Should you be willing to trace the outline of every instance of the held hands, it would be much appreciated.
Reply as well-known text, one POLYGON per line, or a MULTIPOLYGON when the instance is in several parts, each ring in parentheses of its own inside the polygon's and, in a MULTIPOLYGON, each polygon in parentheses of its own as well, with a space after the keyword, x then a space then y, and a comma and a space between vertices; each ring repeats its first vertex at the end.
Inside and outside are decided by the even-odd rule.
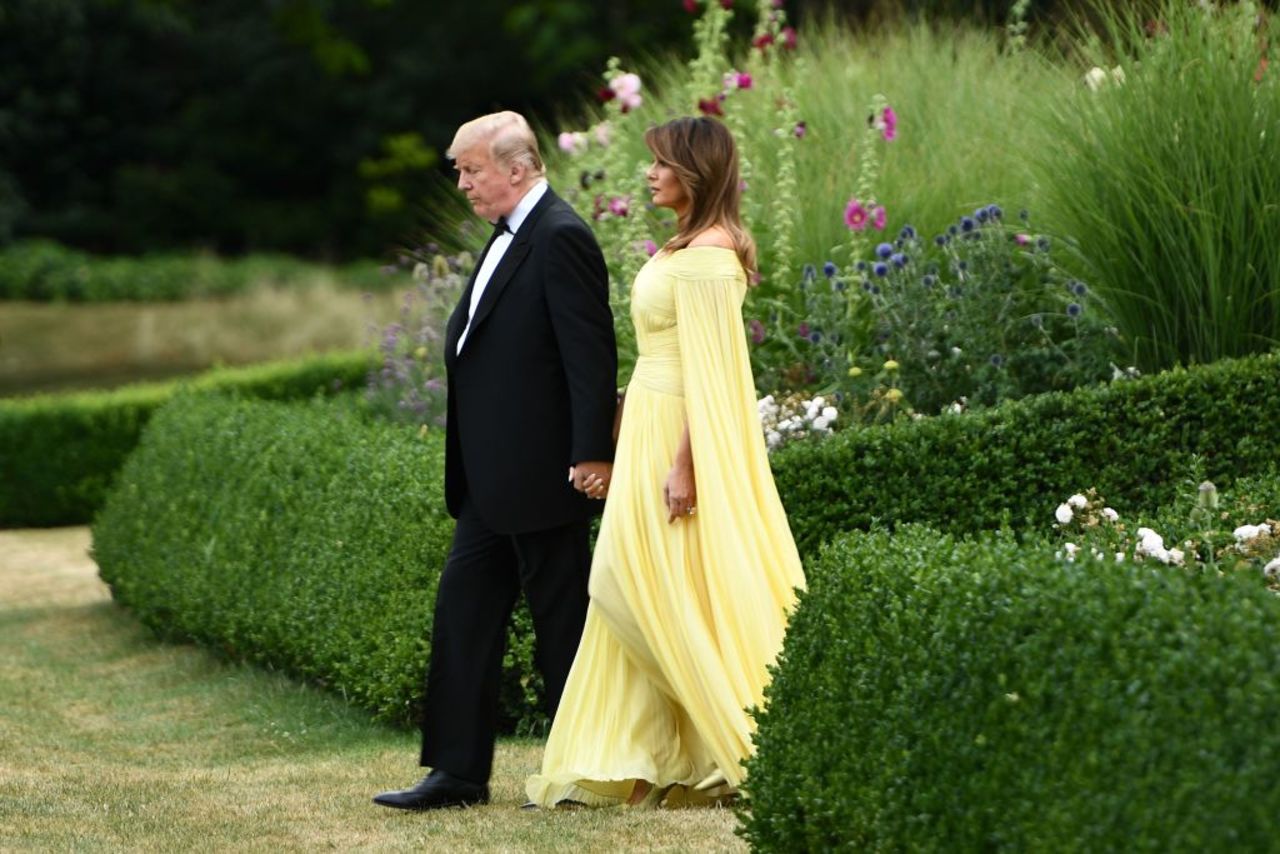
POLYGON ((680 517, 689 518, 696 514, 696 486, 692 463, 678 457, 668 475, 664 488, 664 497, 669 513, 668 523, 672 523, 680 517))
POLYGON ((569 479, 577 491, 581 492, 589 498, 602 500, 606 498, 611 479, 612 463, 591 461, 579 463, 569 468, 569 479))

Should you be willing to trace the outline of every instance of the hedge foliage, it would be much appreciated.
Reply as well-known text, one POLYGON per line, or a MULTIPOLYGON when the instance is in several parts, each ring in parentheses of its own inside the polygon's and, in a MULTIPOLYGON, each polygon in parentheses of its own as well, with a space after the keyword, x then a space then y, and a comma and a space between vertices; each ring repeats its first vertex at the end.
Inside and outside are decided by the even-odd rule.
POLYGON ((335 269, 276 254, 260 254, 238 258, 222 258, 206 253, 168 253, 137 257, 100 257, 44 239, 28 239, 0 248, 0 300, 91 302, 136 301, 168 301, 204 297, 215 297, 244 292, 257 285, 294 286, 327 277, 346 287, 383 290, 392 284, 406 284, 407 275, 392 278, 381 273, 377 262, 362 262, 335 269))
POLYGON ((915 521, 956 533, 998 528, 1007 522, 1016 528, 1038 527, 1066 496, 1093 486, 1124 514, 1154 508, 1169 484, 1183 477, 1198 459, 1205 476, 1226 487, 1238 473, 1257 470, 1280 458, 1280 435, 1275 418, 1280 409, 1280 354, 1272 353, 1066 392, 1041 395, 958 416, 949 415, 840 432, 830 438, 787 446, 772 458, 778 487, 802 553, 809 553, 840 532, 915 521))
POLYGON ((233 391, 252 397, 278 399, 303 398, 361 386, 374 364, 374 355, 362 352, 324 355, 245 368, 218 369, 189 380, 129 386, 115 391, 60 394, 0 400, 0 526, 10 527, 85 524, 102 502, 113 477, 135 445, 152 412, 184 387, 196 392, 233 391))
POLYGON ((1273 851, 1280 793, 1273 783, 1280 750, 1274 711, 1280 707, 1280 599, 1265 589, 1261 574, 1195 572, 1146 563, 1055 559, 1053 546, 1020 544, 1009 534, 984 533, 964 543, 923 526, 907 525, 895 531, 845 534, 807 565, 809 588, 799 602, 758 727, 758 753, 749 763, 743 834, 760 851, 896 850, 929 851, 1273 851))
POLYGON ((295 404, 183 395, 158 412, 93 525, 94 556, 115 597, 164 638, 199 642, 232 657, 280 668, 332 689, 385 718, 406 722, 422 686, 436 580, 454 528, 442 502, 443 442, 401 427, 362 421, 355 408, 318 403, 295 404))

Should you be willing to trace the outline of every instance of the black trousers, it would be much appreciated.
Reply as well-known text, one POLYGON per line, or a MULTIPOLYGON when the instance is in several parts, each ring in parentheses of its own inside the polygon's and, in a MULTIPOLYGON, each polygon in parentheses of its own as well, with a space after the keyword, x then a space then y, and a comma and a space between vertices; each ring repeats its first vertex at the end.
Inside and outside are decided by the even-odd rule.
POLYGON ((421 764, 476 783, 487 783, 492 769, 501 672, 509 619, 521 590, 528 599, 535 629, 535 659, 545 683, 548 712, 554 716, 580 641, 587 607, 590 560, 588 520, 549 530, 513 535, 492 533, 468 500, 462 506, 436 598, 423 720, 421 764))

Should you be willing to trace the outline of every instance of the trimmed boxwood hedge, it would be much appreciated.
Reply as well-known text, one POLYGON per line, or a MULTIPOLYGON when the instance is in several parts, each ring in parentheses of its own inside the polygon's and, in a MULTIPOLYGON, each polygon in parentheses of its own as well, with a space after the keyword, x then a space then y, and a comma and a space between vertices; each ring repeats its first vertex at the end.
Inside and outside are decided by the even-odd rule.
POLYGON ((982 411, 844 431, 826 439, 786 447, 772 458, 777 484, 802 553, 808 553, 840 532, 905 522, 924 522, 955 533, 997 528, 1007 523, 1016 528, 1039 526, 1065 497, 1093 485, 1124 513, 1152 509, 1169 484, 1184 476, 1198 456, 1205 475, 1224 487, 1239 472, 1258 470, 1280 458, 1280 355, 1272 353, 1069 392, 1040 395, 982 411))
POLYGON ((840 538, 807 565, 809 590, 801 596, 759 724, 756 756, 749 761, 742 834, 760 851, 898 850, 925 851, 1274 851, 1280 795, 1274 780, 1280 764, 1280 599, 1265 589, 1260 572, 1219 575, 1156 565, 1055 559, 1052 546, 1019 544, 1011 535, 983 533, 977 541, 962 542, 922 526, 904 525, 895 532, 851 533, 840 538))
POLYGON ((159 411, 124 469, 93 526, 93 554, 115 598, 165 639, 196 641, 229 657, 268 665, 333 689, 382 718, 402 723, 411 721, 423 681, 436 583, 454 529, 443 503, 443 442, 434 435, 363 419, 355 406, 318 402, 292 404, 183 395, 159 411))
POLYGON ((233 390, 248 396, 275 399, 305 398, 361 386, 376 360, 372 353, 359 352, 323 355, 244 368, 217 369, 188 380, 133 385, 114 391, 43 395, 27 398, 0 400, 0 527, 85 524, 102 502, 112 478, 135 445, 152 412, 183 388, 200 392, 233 390))

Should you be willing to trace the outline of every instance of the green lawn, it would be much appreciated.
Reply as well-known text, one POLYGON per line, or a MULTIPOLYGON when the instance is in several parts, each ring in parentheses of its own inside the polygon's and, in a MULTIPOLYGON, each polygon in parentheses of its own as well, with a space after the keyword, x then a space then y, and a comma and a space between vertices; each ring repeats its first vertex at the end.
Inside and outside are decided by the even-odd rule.
POLYGON ((523 740, 500 744, 493 783, 494 804, 480 808, 422 815, 385 810, 369 803, 375 791, 409 784, 418 778, 416 735, 380 727, 339 700, 276 675, 223 663, 194 647, 160 644, 110 599, 89 557, 87 528, 0 532, 0 850, 404 850, 495 851, 745 851, 728 810, 521 812, 523 779, 538 768, 541 745, 523 740))

